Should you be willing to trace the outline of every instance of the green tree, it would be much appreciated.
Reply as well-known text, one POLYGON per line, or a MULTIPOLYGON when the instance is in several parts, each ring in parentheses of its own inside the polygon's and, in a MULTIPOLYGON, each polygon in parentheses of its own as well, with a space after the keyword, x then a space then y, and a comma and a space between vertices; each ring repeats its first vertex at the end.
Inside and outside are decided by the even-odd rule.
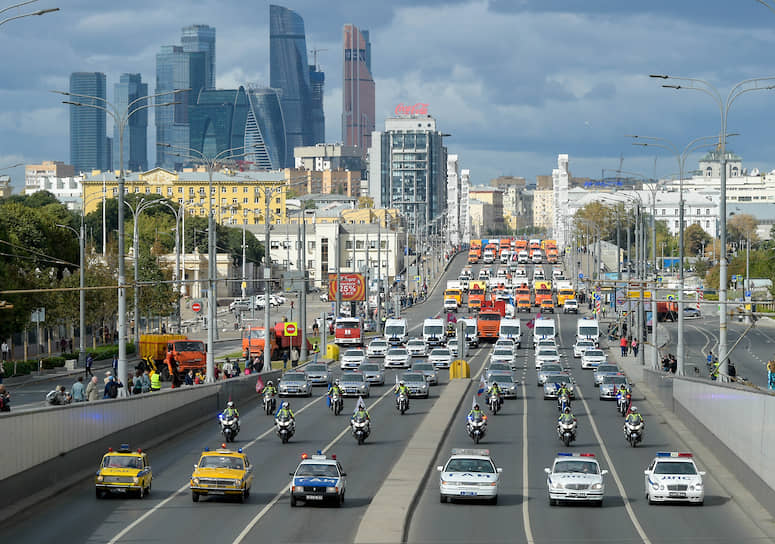
POLYGON ((758 223, 755 217, 749 214, 736 214, 729 218, 727 222, 727 238, 730 242, 750 240, 751 244, 755 244, 759 240, 757 230, 758 223))
POLYGON ((685 255, 695 255, 701 252, 704 246, 710 242, 711 238, 702 228, 699 224, 695 223, 687 227, 684 231, 685 255))

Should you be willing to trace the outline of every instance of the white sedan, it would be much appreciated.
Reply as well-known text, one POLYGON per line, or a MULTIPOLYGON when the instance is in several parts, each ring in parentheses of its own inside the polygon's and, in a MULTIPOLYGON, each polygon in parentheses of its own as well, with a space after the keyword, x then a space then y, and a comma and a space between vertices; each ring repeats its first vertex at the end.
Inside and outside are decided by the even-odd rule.
POLYGON ((452 360, 452 355, 451 351, 447 348, 435 348, 429 353, 428 360, 432 363, 434 367, 439 368, 449 368, 451 364, 452 360))
POLYGON ((584 352, 588 349, 593 349, 596 347, 594 341, 586 339, 580 339, 576 341, 573 347, 574 358, 579 358, 583 356, 584 352))
POLYGON ((393 347, 388 350, 385 356, 385 362, 384 367, 387 368, 392 367, 405 368, 409 367, 410 356, 406 348, 398 347, 393 347))
POLYGON ((492 504, 497 504, 499 479, 502 469, 496 467, 490 455, 489 450, 471 449, 453 449, 451 456, 445 465, 436 467, 440 475, 440 502, 444 503, 456 499, 486 499, 492 504))
POLYGON ((672 501, 692 502, 700 505, 704 504, 704 487, 702 477, 706 473, 698 470, 691 453, 667 452, 658 452, 644 472, 645 476, 645 493, 649 503, 672 501))
POLYGON ((414 357, 425 357, 427 354, 427 345, 423 340, 419 339, 412 339, 407 342, 406 348, 410 355, 414 357))
POLYGON ((547 362, 560 363, 560 356, 558 351, 556 348, 546 347, 544 348, 540 348, 536 351, 535 358, 535 365, 536 369, 540 369, 543 363, 547 362))
POLYGON ((594 455, 590 453, 573 454, 569 453, 559 453, 555 459, 552 467, 544 469, 547 475, 547 482, 549 501, 550 505, 554 506, 562 501, 590 501, 601 507, 604 494, 604 487, 603 476, 609 471, 601 469, 594 455))
POLYGON ((362 363, 366 361, 366 355, 363 349, 347 349, 341 357, 340 364, 341 370, 352 369, 358 369, 362 363))
POLYGON ((606 363, 607 359, 605 352, 599 349, 587 349, 584 353, 581 358, 581 365, 582 369, 593 369, 602 364, 606 363))
POLYGON ((367 346, 367 357, 384 357, 386 353, 389 348, 389 345, 387 341, 383 339, 375 339, 367 346))

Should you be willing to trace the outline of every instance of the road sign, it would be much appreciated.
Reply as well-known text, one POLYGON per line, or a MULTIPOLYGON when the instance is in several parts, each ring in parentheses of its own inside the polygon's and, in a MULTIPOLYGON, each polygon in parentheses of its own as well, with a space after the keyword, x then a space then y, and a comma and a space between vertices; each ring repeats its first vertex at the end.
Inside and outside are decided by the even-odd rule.
POLYGON ((45 308, 41 307, 42 308, 37 308, 32 312, 31 317, 31 322, 38 323, 45 322, 45 308))
POLYGON ((746 291, 745 293, 745 297, 751 297, 752 292, 750 291, 746 291))
POLYGON ((669 301, 675 301, 676 299, 675 295, 670 294, 666 296, 666 299, 669 301))
MULTIPOLYGON (((629 298, 640 299, 640 291, 631 290, 626 293, 629 298)), ((651 299, 651 292, 649 291, 644 291, 644 300, 647 299, 651 299)))
POLYGON ((196 302, 193 302, 191 306, 192 311, 199 313, 202 309, 202 307, 200 303, 196 302))
POLYGON ((284 336, 298 336, 298 326, 296 322, 284 322, 284 336))
POLYGON ((584 274, 583 273, 579 273, 578 276, 579 279, 583 279, 584 278, 584 274))
POLYGON ((417 275, 413 277, 415 278, 414 279, 415 283, 420 284, 422 280, 421 276, 417 275))
POLYGON ((657 279, 657 280, 660 284, 663 280, 662 276, 658 276, 657 279))

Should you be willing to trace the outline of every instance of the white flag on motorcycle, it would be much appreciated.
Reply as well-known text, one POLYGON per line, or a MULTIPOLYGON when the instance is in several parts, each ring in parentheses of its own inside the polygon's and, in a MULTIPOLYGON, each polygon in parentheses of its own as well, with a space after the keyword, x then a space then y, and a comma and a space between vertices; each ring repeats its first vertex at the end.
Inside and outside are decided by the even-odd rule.
POLYGON ((472 411, 478 403, 477 398, 475 395, 472 398, 472 411))
POLYGON ((366 410, 366 406, 361 396, 359 396, 353 413, 357 413, 360 409, 366 410))

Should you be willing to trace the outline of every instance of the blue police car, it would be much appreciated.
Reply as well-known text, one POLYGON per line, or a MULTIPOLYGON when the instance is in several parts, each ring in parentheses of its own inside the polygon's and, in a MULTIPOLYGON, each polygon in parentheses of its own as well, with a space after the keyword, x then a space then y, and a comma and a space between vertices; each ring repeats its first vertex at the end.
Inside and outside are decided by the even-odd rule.
POLYGON ((292 478, 290 485, 290 506, 295 507, 298 501, 302 501, 306 504, 313 503, 333 502, 336 506, 340 506, 344 503, 346 486, 346 474, 334 455, 328 457, 320 452, 313 455, 302 454, 302 459, 294 472, 289 473, 292 478))

